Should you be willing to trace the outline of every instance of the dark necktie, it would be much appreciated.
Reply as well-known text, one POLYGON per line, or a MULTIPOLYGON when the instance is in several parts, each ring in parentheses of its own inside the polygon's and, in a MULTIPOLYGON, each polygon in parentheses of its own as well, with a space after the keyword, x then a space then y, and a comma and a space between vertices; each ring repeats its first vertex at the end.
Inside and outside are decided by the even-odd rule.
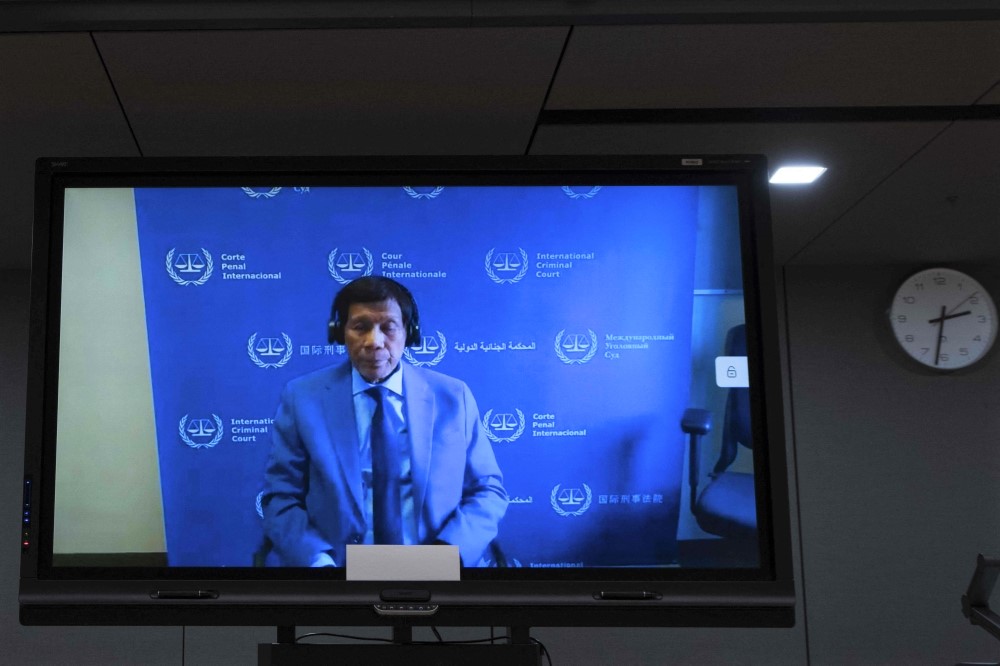
POLYGON ((366 393, 375 399, 376 406, 372 421, 371 439, 373 500, 374 544, 403 544, 402 531, 400 489, 400 479, 402 463, 402 444, 398 433, 392 422, 392 409, 386 398, 388 391, 383 385, 366 389, 366 393))

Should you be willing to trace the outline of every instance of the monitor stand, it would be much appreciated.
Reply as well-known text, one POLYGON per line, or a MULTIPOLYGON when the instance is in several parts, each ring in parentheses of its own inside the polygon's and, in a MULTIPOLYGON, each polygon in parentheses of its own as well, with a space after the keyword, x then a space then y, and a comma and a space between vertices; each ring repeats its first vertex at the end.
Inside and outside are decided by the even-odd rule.
POLYGON ((417 664, 438 664, 452 666, 541 666, 541 646, 531 641, 528 627, 507 627, 506 642, 479 644, 462 644, 443 642, 413 642, 413 625, 392 625, 393 634, 391 643, 377 644, 343 644, 297 643, 295 637, 295 627, 277 626, 277 643, 258 643, 258 666, 327 666, 332 663, 344 663, 361 666, 371 664, 382 666, 413 666, 417 664))

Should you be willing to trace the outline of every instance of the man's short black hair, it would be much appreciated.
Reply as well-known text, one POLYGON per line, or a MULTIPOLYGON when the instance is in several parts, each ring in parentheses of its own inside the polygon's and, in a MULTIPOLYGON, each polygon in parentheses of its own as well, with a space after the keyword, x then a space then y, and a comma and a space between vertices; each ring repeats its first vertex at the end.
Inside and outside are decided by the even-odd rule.
POLYGON ((392 299, 399 305, 405 327, 409 328, 416 317, 416 304, 410 291, 401 284, 389 278, 381 276, 366 276, 352 281, 340 289, 336 295, 333 302, 331 319, 343 327, 346 323, 349 309, 352 304, 381 302, 392 299))

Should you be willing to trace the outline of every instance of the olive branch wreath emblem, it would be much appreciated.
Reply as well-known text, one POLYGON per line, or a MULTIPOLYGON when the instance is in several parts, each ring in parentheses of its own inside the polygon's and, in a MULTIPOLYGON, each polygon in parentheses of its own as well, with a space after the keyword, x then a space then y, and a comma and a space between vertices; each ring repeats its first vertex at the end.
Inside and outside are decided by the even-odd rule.
POLYGON ((182 286, 187 286, 192 285, 199 286, 204 284, 211 277, 214 267, 214 263, 210 253, 205 249, 201 247, 201 251, 206 261, 206 266, 204 274, 196 280, 186 280, 179 276, 176 272, 173 265, 173 258, 175 254, 176 248, 172 248, 167 254, 165 263, 167 272, 176 283, 182 286))
POLYGON ((572 199, 591 199, 602 189, 601 186, 595 186, 587 193, 576 192, 569 186, 563 186, 562 189, 565 194, 572 199))
POLYGON ((287 364, 293 353, 292 342, 289 336, 285 333, 281 333, 283 339, 286 345, 285 353, 280 361, 272 362, 266 362, 260 359, 256 352, 255 344, 257 337, 257 333, 253 333, 250 337, 247 344, 247 352, 251 359, 258 367, 265 368, 280 368, 287 364))
POLYGON ((520 409, 515 408, 519 422, 519 426, 513 435, 506 437, 502 437, 498 436, 493 433, 489 424, 494 409, 487 410, 482 419, 483 428, 488 438, 495 443, 512 442, 518 439, 523 433, 525 429, 526 421, 524 414, 520 409))
POLYGON ((217 426, 217 430, 215 436, 209 442, 199 443, 194 441, 189 437, 185 428, 189 416, 186 413, 179 422, 178 430, 182 441, 193 449, 206 448, 212 448, 220 441, 224 433, 222 421, 218 415, 212 414, 214 420, 217 426))
POLYGON ((579 516, 588 510, 592 502, 592 492, 590 488, 587 484, 582 484, 586 494, 586 498, 584 503, 578 510, 572 511, 567 511, 560 506, 558 502, 558 494, 561 484, 557 484, 553 489, 550 496, 550 503, 553 509, 561 516, 579 516))
POLYGON ((492 264, 492 258, 496 248, 492 248, 487 254, 485 260, 485 269, 489 277, 495 282, 499 284, 513 284, 519 282, 525 275, 528 269, 528 259, 527 254, 523 248, 519 248, 519 253, 522 259, 521 269, 514 278, 502 278, 495 273, 492 264))
POLYGON ((284 188, 280 187, 272 187, 269 191, 265 192, 257 191, 249 187, 242 187, 241 190, 251 198, 255 199, 259 199, 263 198, 268 199, 273 198, 284 188))
POLYGON ((403 189, 409 196, 415 199, 434 199, 440 195, 444 188, 443 186, 438 186, 431 192, 427 192, 423 193, 415 191, 411 186, 404 186, 403 189))
POLYGON ((589 328, 588 331, 591 342, 590 350, 582 357, 578 359, 569 358, 563 351, 561 345, 561 341, 566 329, 562 329, 556 336, 554 344, 555 351, 560 360, 567 364, 583 364, 591 360, 596 353, 598 345, 598 341, 596 333, 589 328))
POLYGON ((404 355, 408 362, 417 367, 424 367, 437 365, 445 356, 447 349, 447 344, 445 336, 439 331, 435 332, 440 343, 439 350, 433 359, 429 360, 418 360, 409 348, 404 349, 404 355))
MULTIPOLYGON (((336 266, 337 253, 339 248, 334 248, 329 254, 327 263, 329 272, 332 277, 341 284, 345 285, 352 280, 341 276, 336 266)), ((368 249, 363 247, 362 250, 366 259, 366 269, 363 274, 364 277, 371 276, 373 269, 373 255, 368 249)))

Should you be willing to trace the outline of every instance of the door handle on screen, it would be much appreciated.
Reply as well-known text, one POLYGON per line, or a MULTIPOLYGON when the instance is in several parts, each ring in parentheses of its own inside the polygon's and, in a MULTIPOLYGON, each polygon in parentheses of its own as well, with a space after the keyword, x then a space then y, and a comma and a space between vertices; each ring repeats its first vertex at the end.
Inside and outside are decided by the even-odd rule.
POLYGON ((155 590, 150 593, 150 597, 154 599, 174 600, 207 599, 217 599, 219 595, 218 591, 214 590, 155 590))
POLYGON ((647 600, 657 600, 662 599, 661 593, 650 591, 603 591, 593 594, 596 600, 616 601, 647 600))

